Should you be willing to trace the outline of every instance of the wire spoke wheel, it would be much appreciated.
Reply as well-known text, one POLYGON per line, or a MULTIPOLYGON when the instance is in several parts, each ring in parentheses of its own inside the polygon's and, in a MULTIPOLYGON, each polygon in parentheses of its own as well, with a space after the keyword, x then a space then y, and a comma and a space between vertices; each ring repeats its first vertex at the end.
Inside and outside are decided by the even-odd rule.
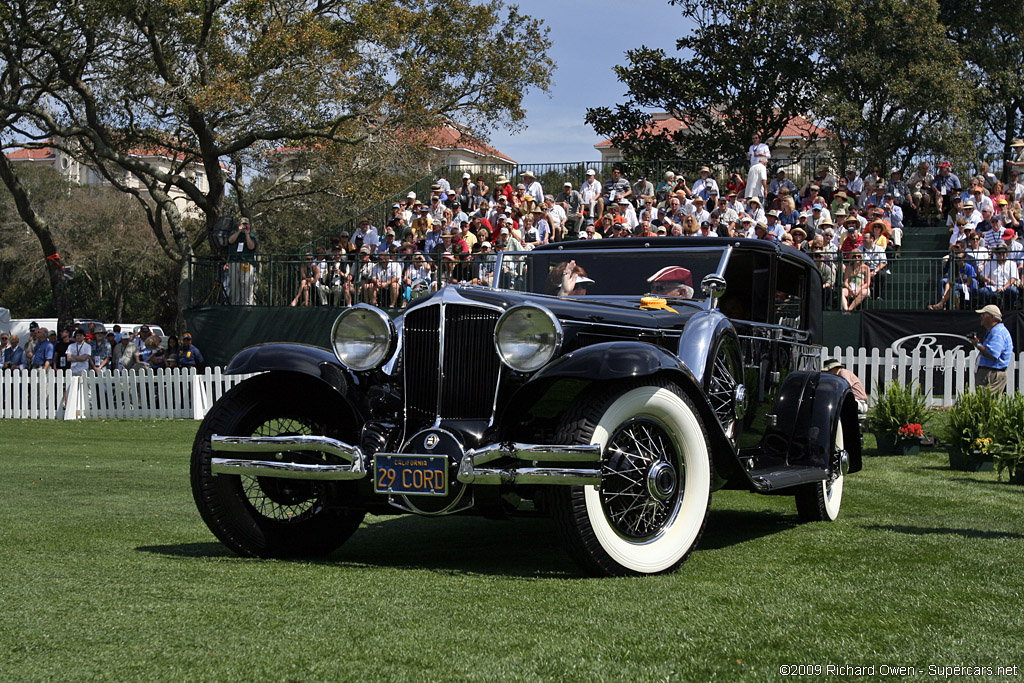
MULTIPOLYGON (((269 519, 281 522, 297 522, 314 516, 322 505, 321 492, 315 482, 267 477, 257 477, 242 475, 239 480, 245 498, 257 513, 269 519)), ((311 421, 292 418, 272 418, 262 423, 251 433, 258 437, 307 435, 323 433, 323 426, 315 424, 311 421)), ((305 457, 311 462, 324 460, 314 454, 310 454, 305 457)))
POLYGON ((711 366, 711 373, 707 382, 706 393, 709 402, 727 437, 733 438, 736 424, 736 392, 738 384, 732 360, 725 346, 720 346, 711 366))
POLYGON ((674 515, 681 493, 685 473, 679 459, 677 449, 661 424, 647 417, 625 423, 609 440, 608 455, 602 474, 601 500, 609 521, 616 531, 624 537, 636 540, 646 540, 657 536, 674 515))
POLYGON ((711 491, 710 450, 705 426, 693 402, 674 384, 666 380, 652 379, 614 385, 596 395, 581 396, 563 414, 556 438, 558 443, 600 444, 604 456, 600 486, 567 486, 555 492, 552 511, 570 553, 586 572, 599 576, 644 575, 675 571, 697 545, 706 523, 711 491))
MULTIPOLYGON (((318 380, 289 373, 267 373, 249 379, 235 386, 215 403, 200 426, 193 445, 191 472, 193 496, 205 523, 223 543, 240 555, 263 557, 323 557, 339 547, 358 529, 365 512, 352 504, 357 498, 356 493, 342 482, 212 473, 211 463, 215 453, 211 447, 212 435, 271 437, 276 436, 323 436, 352 440, 359 433, 335 395, 318 380)), ((337 462, 335 457, 314 451, 280 454, 277 458, 309 464, 337 462)), ((254 459, 275 459, 275 454, 254 453, 254 459)))

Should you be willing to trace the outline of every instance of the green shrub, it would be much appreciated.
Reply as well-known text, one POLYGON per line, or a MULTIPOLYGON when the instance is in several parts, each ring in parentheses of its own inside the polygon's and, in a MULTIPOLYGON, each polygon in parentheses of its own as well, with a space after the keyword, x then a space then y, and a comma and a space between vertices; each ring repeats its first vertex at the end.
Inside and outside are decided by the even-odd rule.
POLYGON ((1024 463, 1024 395, 1018 392, 1011 395, 1002 395, 999 400, 997 408, 994 412, 991 424, 992 428, 992 437, 995 442, 991 450, 1000 478, 1004 469, 1008 471, 1009 476, 1013 476, 1017 466, 1024 463))
POLYGON ((868 413, 868 423, 874 432, 886 434, 896 437, 901 427, 906 424, 925 424, 930 416, 927 398, 916 383, 905 385, 898 382, 891 382, 884 386, 880 382, 876 384, 876 399, 874 407, 868 413))
POLYGON ((995 438, 995 423, 1002 413, 1001 397, 985 387, 978 387, 974 391, 961 394, 949 412, 945 436, 955 449, 966 455, 975 449, 975 441, 980 438, 995 438))

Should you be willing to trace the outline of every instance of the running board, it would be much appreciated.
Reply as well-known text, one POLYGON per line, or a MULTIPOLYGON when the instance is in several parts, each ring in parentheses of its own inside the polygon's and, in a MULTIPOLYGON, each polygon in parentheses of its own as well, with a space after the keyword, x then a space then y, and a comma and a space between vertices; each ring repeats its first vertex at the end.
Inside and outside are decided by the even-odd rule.
POLYGON ((787 489, 804 484, 821 482, 829 478, 829 474, 826 470, 815 467, 789 467, 781 470, 772 468, 747 471, 758 492, 764 493, 773 492, 783 489, 787 489))

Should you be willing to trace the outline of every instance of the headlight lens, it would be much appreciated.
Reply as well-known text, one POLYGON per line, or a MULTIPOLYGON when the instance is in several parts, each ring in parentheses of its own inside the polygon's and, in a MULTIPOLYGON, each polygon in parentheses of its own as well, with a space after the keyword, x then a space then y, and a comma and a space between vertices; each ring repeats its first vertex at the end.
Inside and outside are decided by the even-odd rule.
POLYGON ((344 366, 355 371, 365 371, 380 367, 390 357, 396 337, 394 323, 384 311, 365 304, 359 304, 341 313, 336 320, 332 329, 332 344, 335 355, 344 366))
POLYGON ((501 361, 514 370, 521 372, 532 372, 544 366, 557 354, 562 342, 562 331, 560 323, 550 311, 536 305, 520 305, 512 308, 505 312, 499 320, 495 330, 495 345, 501 361))

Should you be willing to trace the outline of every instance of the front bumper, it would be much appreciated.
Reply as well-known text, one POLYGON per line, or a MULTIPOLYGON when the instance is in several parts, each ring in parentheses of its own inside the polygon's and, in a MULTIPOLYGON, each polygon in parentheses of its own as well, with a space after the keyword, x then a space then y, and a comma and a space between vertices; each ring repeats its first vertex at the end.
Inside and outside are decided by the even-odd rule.
MULTIPOLYGON (((273 459, 245 457, 212 457, 211 473, 328 481, 363 479, 368 475, 374 454, 363 454, 358 447, 328 437, 311 435, 266 437, 215 436, 211 437, 211 448, 215 453, 252 454, 273 454, 273 459), (287 458, 290 453, 324 453, 344 459, 345 463, 303 463, 287 458)), ((457 480, 463 484, 493 485, 537 484, 546 485, 598 485, 601 480, 601 447, 597 445, 542 445, 508 442, 466 451, 458 465, 457 480)))

